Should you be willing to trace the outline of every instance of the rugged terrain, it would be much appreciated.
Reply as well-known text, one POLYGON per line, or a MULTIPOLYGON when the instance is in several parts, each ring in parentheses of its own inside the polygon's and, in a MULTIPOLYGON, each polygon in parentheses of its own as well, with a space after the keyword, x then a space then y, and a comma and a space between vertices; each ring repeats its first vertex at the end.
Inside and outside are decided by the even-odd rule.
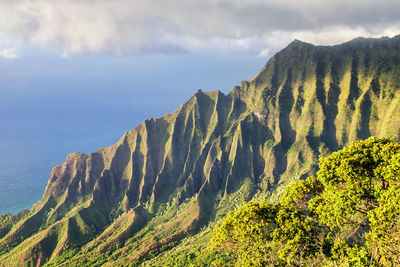
POLYGON ((172 256, 177 257, 186 251, 193 251, 194 257, 209 240, 210 230, 226 213, 246 200, 265 198, 275 199, 288 182, 304 178, 315 173, 319 158, 339 149, 353 140, 366 138, 372 135, 400 141, 400 35, 392 38, 369 39, 361 38, 336 46, 316 46, 296 40, 270 59, 258 75, 236 87, 227 96, 218 91, 204 93, 200 90, 174 112, 157 119, 147 120, 123 136, 117 144, 90 154, 71 153, 65 162, 53 168, 43 198, 30 209, 15 216, 5 215, 0 216, 0 262, 4 265, 60 266, 77 264, 100 265, 156 264, 172 256))

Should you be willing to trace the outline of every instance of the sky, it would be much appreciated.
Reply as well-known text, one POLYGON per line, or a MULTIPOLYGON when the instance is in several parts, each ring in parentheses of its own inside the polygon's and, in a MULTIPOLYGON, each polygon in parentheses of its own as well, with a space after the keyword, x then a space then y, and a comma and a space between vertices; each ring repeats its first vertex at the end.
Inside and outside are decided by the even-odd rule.
POLYGON ((276 1, 252 0, 76 0, 0 0, 0 213, 10 212, 14 213, 31 207, 43 194, 51 168, 55 165, 63 162, 68 154, 75 151, 88 153, 113 144, 127 131, 135 127, 144 120, 172 112, 182 104, 201 87, 204 91, 219 90, 227 94, 233 86, 256 75, 271 56, 295 39, 322 45, 334 45, 360 36, 369 37, 393 36, 400 33, 400 1, 340 0, 333 1, 317 0, 284 0, 276 1))
POLYGON ((29 44, 57 51, 65 56, 77 53, 109 53, 115 55, 123 55, 133 53, 180 53, 213 52, 220 51, 232 53, 250 53, 267 57, 295 38, 318 44, 328 44, 339 43, 358 36, 378 37, 383 35, 392 36, 399 32, 400 22, 398 14, 400 2, 396 0, 373 1, 369 0, 354 0, 350 1, 338 0, 282 0, 278 1, 262 0, 150 0, 143 1, 124 0, 1 0, 0 5, 0 56, 11 59, 24 55, 24 45, 29 44))

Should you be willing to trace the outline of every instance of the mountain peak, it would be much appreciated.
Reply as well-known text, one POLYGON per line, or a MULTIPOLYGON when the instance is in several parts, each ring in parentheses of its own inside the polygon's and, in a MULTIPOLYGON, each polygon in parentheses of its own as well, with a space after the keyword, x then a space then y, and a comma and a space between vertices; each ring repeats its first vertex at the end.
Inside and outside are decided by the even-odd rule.
POLYGON ((393 39, 395 39, 395 37, 391 38, 387 36, 383 36, 378 38, 358 37, 353 39, 349 41, 344 43, 345 44, 354 44, 365 43, 376 42, 387 41, 393 39))
POLYGON ((294 39, 286 48, 299 48, 307 46, 311 47, 312 46, 316 46, 310 43, 305 42, 298 39, 294 39))

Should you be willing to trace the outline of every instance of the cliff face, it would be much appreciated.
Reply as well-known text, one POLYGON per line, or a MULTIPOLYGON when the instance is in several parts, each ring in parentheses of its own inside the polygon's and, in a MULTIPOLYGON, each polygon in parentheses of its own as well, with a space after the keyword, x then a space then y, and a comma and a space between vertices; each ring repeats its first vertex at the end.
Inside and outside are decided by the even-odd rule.
POLYGON ((31 210, 0 226, 0 262, 19 264, 29 261, 34 265, 70 264, 85 260, 91 264, 102 264, 102 256, 106 251, 115 264, 123 264, 146 256, 190 235, 195 235, 203 227, 218 219, 242 201, 277 193, 290 181, 303 178, 316 172, 318 158, 338 149, 356 139, 363 139, 372 135, 400 140, 400 37, 375 39, 358 39, 336 46, 318 46, 296 41, 271 58, 258 75, 236 87, 227 96, 218 91, 205 93, 200 90, 176 111, 161 118, 148 120, 123 136, 117 144, 90 154, 74 153, 68 156, 66 162, 53 168, 43 197, 31 210))

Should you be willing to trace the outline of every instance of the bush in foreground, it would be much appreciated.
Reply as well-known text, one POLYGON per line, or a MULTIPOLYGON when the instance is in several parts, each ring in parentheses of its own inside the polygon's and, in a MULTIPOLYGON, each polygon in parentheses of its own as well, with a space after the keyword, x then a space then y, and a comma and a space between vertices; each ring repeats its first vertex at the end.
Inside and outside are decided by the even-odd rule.
POLYGON ((294 266, 311 265, 326 265, 355 266, 400 264, 400 181, 400 144, 384 138, 372 137, 366 140, 353 142, 347 147, 320 160, 317 176, 290 184, 280 199, 279 205, 266 202, 256 203, 246 203, 238 210, 230 212, 219 226, 214 231, 210 247, 214 250, 221 252, 226 256, 214 262, 214 265, 236 265, 243 266, 290 265, 294 266))

